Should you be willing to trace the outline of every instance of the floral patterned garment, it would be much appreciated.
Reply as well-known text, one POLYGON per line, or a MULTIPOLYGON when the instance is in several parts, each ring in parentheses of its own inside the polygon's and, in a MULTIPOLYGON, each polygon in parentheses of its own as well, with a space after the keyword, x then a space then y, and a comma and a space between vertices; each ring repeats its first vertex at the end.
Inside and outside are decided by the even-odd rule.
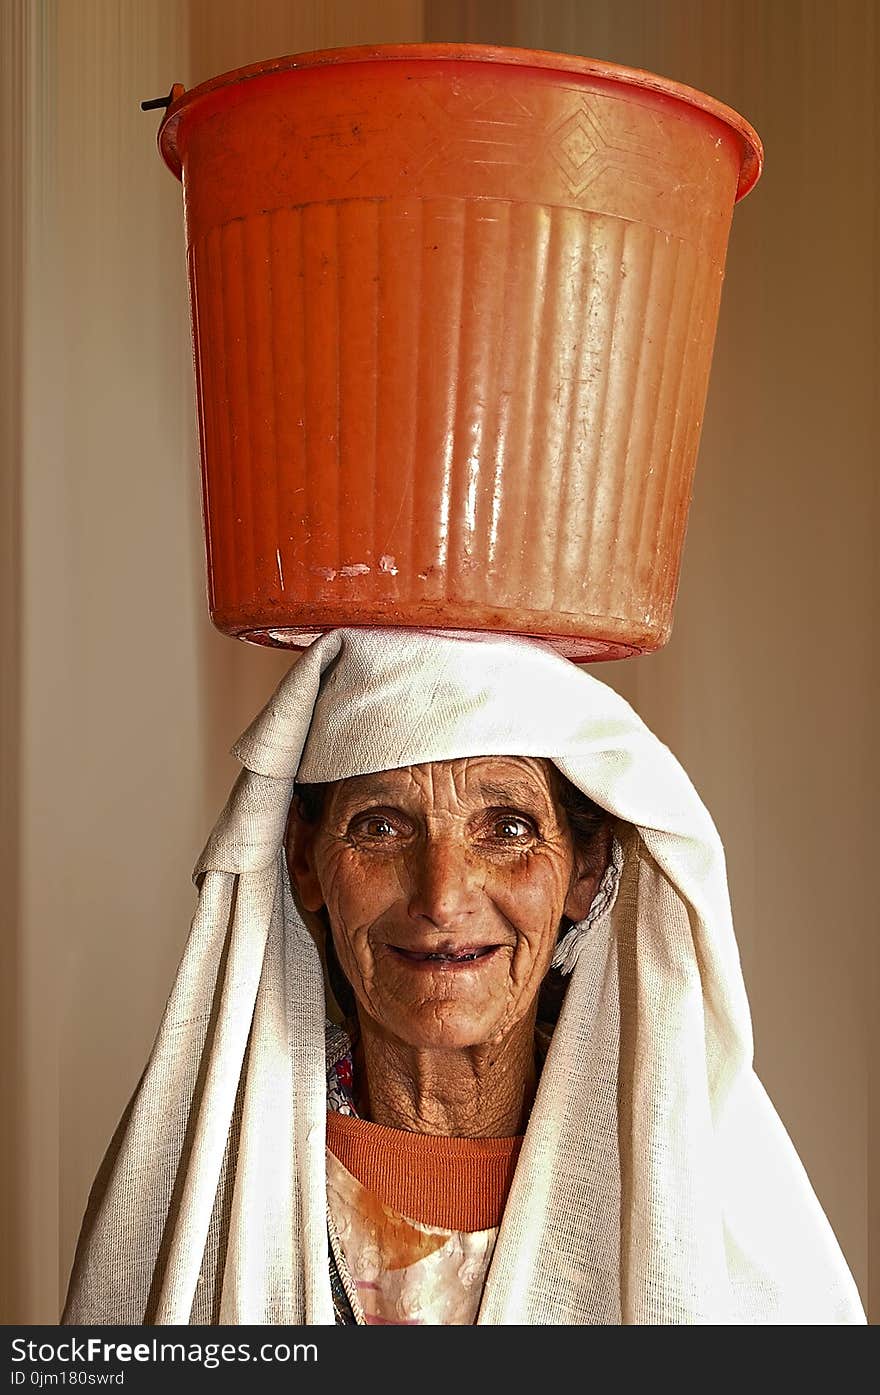
MULTIPOLYGON (((370 1325, 473 1325, 499 1227, 473 1232, 451 1231, 427 1225, 398 1213, 366 1188, 327 1150, 328 1203, 337 1238, 359 1303, 353 1305, 357 1322, 370 1325)), ((357 1117, 352 1092, 352 1059, 349 1051, 328 1071, 328 1109, 357 1117)))
POLYGON ((367 1325, 463 1325, 474 1324, 498 1227, 476 1232, 457 1232, 424 1225, 394 1211, 360 1183, 328 1150, 327 1155, 328 1202, 340 1245, 367 1325))

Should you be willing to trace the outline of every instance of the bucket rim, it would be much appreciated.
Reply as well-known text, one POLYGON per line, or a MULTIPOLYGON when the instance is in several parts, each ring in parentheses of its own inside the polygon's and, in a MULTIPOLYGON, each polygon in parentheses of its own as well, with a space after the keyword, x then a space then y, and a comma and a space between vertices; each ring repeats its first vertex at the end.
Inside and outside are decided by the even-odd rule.
POLYGON ((734 202, 738 202, 750 192, 762 174, 764 159, 763 143, 752 125, 738 111, 700 90, 646 70, 607 61, 560 52, 513 47, 464 43, 408 43, 324 49, 259 61, 218 75, 188 89, 174 88, 180 95, 168 106, 156 137, 162 159, 179 179, 183 174, 177 139, 181 116, 195 103, 227 86, 264 76, 351 63, 379 63, 412 60, 488 63, 556 70, 646 90, 678 100, 720 120, 740 139, 741 165, 734 202))

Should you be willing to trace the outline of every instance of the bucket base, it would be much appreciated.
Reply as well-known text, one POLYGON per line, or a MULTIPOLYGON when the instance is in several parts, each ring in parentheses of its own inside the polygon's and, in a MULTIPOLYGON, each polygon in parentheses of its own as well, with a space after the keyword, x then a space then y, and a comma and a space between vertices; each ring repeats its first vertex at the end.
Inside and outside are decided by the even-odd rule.
MULTIPOLYGON (((520 631, 493 629, 493 634, 507 634, 513 637, 536 639, 548 644, 564 657, 575 663, 602 662, 632 657, 650 651, 647 646, 643 648, 604 640, 545 634, 531 634, 520 631)), ((244 641, 270 647, 298 649, 306 648, 324 633, 341 625, 310 629, 284 628, 263 629, 240 632, 236 637, 244 641)), ((487 632, 483 630, 465 630, 435 625, 431 629, 443 629, 451 636, 470 636, 487 632)), ((366 628, 359 625, 346 622, 345 628, 366 628)))

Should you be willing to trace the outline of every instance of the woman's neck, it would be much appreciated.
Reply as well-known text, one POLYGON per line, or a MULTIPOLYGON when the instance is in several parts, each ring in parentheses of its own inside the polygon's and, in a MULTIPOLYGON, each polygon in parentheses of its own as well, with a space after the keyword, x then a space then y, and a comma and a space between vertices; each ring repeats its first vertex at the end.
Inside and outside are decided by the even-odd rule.
POLYGON ((534 1014, 530 1014, 500 1043, 457 1050, 420 1049, 385 1037, 371 1020, 363 1016, 355 1052, 355 1095, 359 1114, 374 1122, 412 1132, 459 1137, 509 1137, 522 1133, 534 1098, 537 1081, 534 1041, 534 1014))

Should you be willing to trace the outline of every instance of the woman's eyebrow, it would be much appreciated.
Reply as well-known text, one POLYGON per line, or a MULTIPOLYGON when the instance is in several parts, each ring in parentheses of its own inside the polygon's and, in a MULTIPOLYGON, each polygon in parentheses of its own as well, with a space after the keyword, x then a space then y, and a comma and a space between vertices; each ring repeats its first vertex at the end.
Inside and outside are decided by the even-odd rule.
MULTIPOLYGON (((478 782, 477 791, 484 801, 501 805, 525 805, 544 807, 548 797, 532 783, 514 778, 498 781, 487 780, 478 782)), ((342 809, 354 803, 370 802, 396 804, 408 796, 399 786, 383 780, 370 777, 355 777, 340 794, 338 807, 342 809)))
POLYGON ((479 790, 484 799, 504 804, 542 805, 547 802, 542 797, 542 793, 533 785, 527 782, 513 780, 502 783, 480 781, 479 790))
POLYGON ((386 783, 381 781, 369 782, 365 780, 363 784, 354 784, 341 791, 339 798, 340 806, 365 800, 394 802, 401 797, 400 789, 396 790, 386 783))

